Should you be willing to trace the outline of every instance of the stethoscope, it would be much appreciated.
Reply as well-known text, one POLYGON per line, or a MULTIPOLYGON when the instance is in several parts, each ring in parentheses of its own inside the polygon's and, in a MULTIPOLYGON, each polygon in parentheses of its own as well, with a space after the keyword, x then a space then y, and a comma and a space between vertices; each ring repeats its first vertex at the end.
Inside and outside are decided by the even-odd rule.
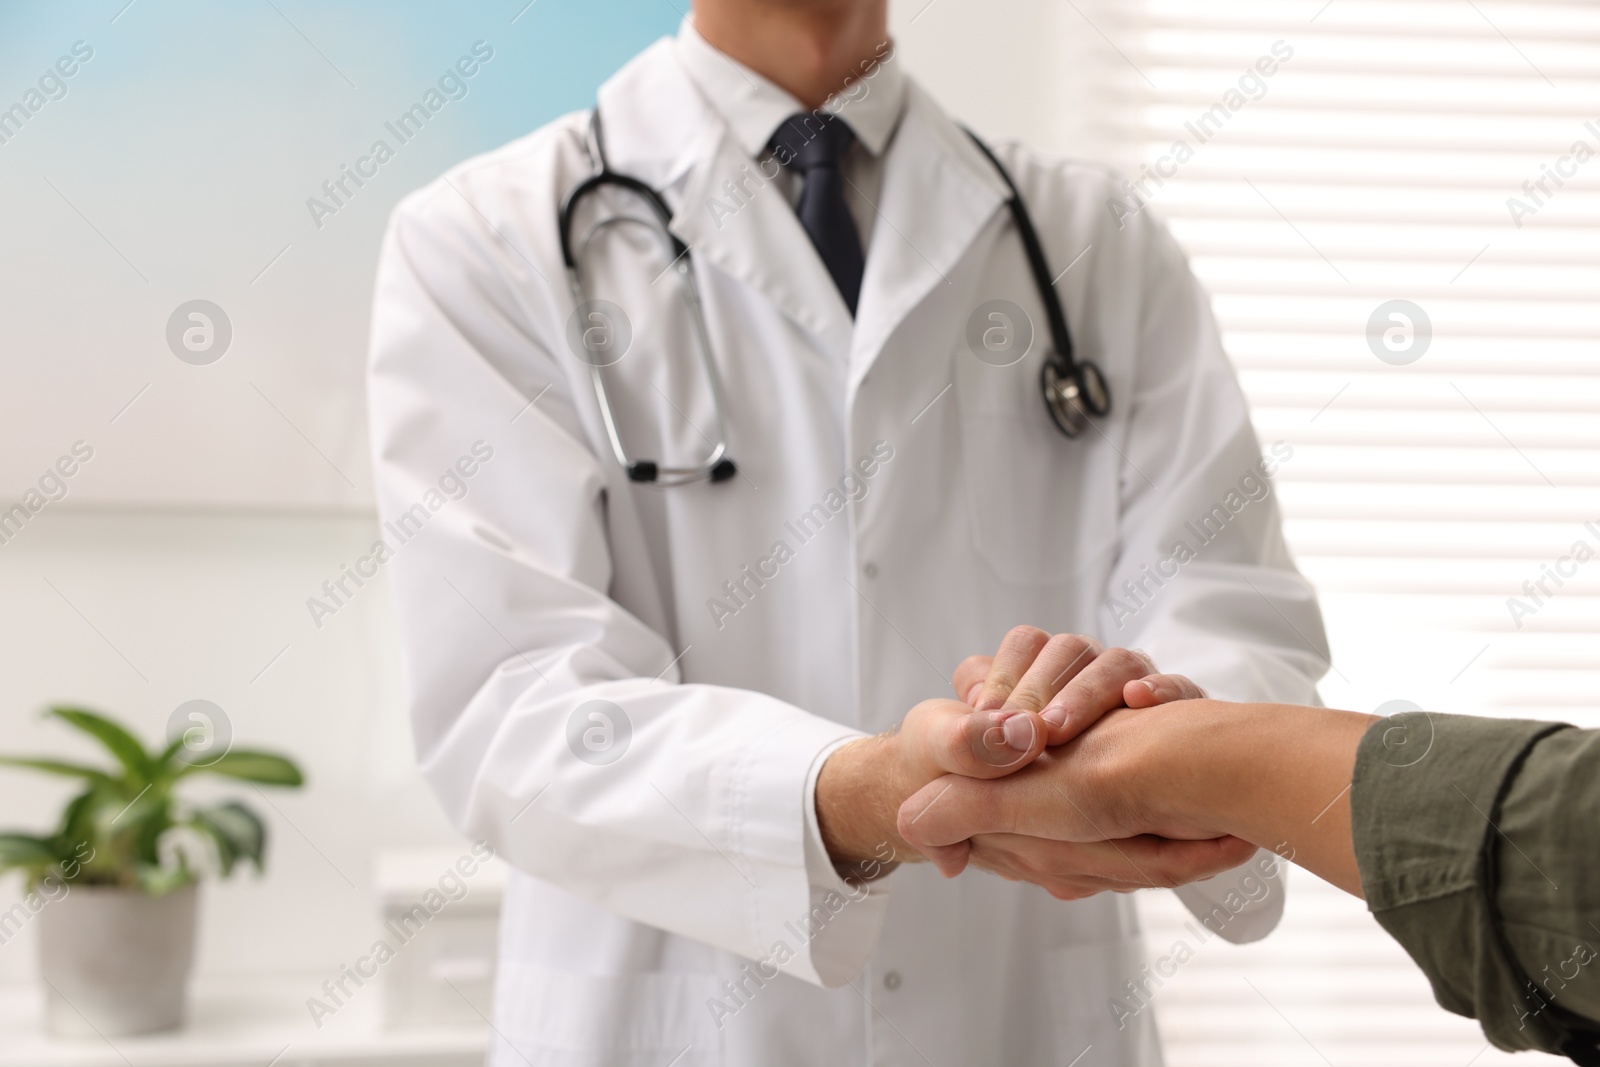
MULTIPOLYGON (((657 191, 639 179, 610 170, 598 106, 591 116, 591 133, 599 166, 598 172, 580 182, 565 197, 558 215, 563 261, 577 311, 574 335, 591 372, 591 380, 613 454, 631 480, 667 488, 703 481, 722 482, 735 477, 738 468, 728 455, 726 419, 690 249, 670 231, 672 211, 657 191), (631 458, 620 438, 602 372, 610 362, 608 347, 616 344, 616 330, 603 307, 587 298, 580 271, 581 253, 601 229, 623 223, 634 223, 659 232, 671 258, 669 266, 681 279, 701 362, 711 391, 717 439, 710 452, 696 465, 670 468, 652 460, 631 458), (632 192, 647 204, 658 226, 630 215, 613 216, 592 224, 576 247, 572 239, 573 218, 584 198, 607 186, 632 192)), ((1093 417, 1106 417, 1111 409, 1110 387, 1095 362, 1076 359, 1064 312, 1039 237, 1021 195, 1007 169, 975 134, 967 133, 1009 188, 1008 206, 1022 242, 1032 276, 1045 310, 1052 348, 1041 368, 1040 388, 1052 423, 1069 439, 1078 438, 1093 417)))

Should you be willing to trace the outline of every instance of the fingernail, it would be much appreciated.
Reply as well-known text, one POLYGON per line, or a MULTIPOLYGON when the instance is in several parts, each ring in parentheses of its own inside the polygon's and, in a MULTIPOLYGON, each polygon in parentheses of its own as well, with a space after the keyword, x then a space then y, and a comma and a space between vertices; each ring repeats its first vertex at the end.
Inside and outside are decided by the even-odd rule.
POLYGON ((1005 741, 1012 749, 1023 752, 1029 751, 1033 743, 1035 731, 1034 725, 1029 715, 1019 714, 1007 719, 1002 726, 1005 741))
POLYGON ((1060 727, 1065 724, 1067 717, 1067 709, 1062 705, 1052 705, 1043 711, 1042 716, 1046 722, 1055 727, 1060 727))
POLYGON ((1160 698, 1160 693, 1156 685, 1147 680, 1140 679, 1137 684, 1142 685, 1150 694, 1154 698, 1160 698))

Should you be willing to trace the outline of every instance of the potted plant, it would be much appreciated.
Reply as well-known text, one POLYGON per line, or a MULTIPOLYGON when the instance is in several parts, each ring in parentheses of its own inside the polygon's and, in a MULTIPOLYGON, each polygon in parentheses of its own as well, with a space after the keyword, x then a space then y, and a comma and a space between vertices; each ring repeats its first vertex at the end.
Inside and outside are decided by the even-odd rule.
POLYGON ((188 779, 202 772, 272 786, 299 787, 304 780, 295 763, 279 755, 218 745, 210 727, 188 730, 159 751, 148 751, 133 734, 105 716, 79 708, 53 707, 45 713, 94 737, 114 756, 115 766, 105 768, 46 758, 0 757, 0 764, 78 779, 85 788, 67 803, 55 831, 47 836, 0 833, 0 871, 21 870, 27 882, 27 899, 0 916, 8 937, 16 926, 39 918, 40 974, 46 985, 46 1028, 63 1036, 116 1036, 167 1029, 181 1024, 195 936, 197 878, 209 869, 226 878, 242 860, 261 871, 266 843, 265 825, 251 809, 235 800, 203 805, 181 800, 176 790, 188 779))

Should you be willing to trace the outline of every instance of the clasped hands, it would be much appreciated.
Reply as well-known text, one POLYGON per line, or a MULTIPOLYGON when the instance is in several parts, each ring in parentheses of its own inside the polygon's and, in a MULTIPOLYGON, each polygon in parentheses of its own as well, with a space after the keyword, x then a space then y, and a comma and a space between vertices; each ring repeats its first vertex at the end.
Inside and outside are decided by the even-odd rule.
POLYGON ((824 764, 817 786, 817 814, 829 852, 841 874, 872 877, 884 869, 885 842, 898 862, 928 859, 948 878, 973 865, 1008 879, 1033 882, 1060 899, 1078 899, 1108 890, 1122 892, 1154 886, 1171 887, 1209 877, 1248 861, 1256 846, 1161 798, 1183 790, 1185 750, 1203 745, 1203 715, 1186 727, 1184 709, 1205 694, 1183 676, 1159 674, 1145 655, 1124 649, 1104 649, 1090 638, 1020 627, 1011 631, 994 657, 974 656, 960 664, 953 679, 960 700, 927 700, 912 709, 896 731, 843 745, 824 764))

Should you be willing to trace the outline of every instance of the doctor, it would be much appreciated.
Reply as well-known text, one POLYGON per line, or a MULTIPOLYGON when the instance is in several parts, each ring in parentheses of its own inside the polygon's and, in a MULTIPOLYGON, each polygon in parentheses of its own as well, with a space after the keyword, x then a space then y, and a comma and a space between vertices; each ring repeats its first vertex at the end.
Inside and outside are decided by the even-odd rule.
MULTIPOLYGON (((1001 171, 902 70, 888 43, 885 0, 696 0, 694 17, 620 70, 598 93, 599 120, 576 113, 456 169, 399 205, 384 244, 374 306, 370 398, 382 517, 408 534, 393 559, 418 757, 453 821, 510 861, 495 1015, 495 1065, 1127 1065, 1160 1063, 1150 1012, 1122 1020, 1107 1007, 1143 965, 1132 896, 1100 891, 1216 874, 1214 856, 1154 868, 1123 846, 1065 846, 1047 889, 973 872, 945 882, 898 838, 897 804, 937 774, 1002 775, 1075 726, 1050 708, 1000 711, 1001 724, 964 748, 969 709, 934 697, 965 655, 992 650, 1019 621, 1139 648, 1220 698, 1311 703, 1328 658, 1316 602, 1285 551, 1261 453, 1205 299, 1172 238, 1147 214, 1113 215, 1119 182, 1101 169, 993 145, 1032 214, 1078 358, 1099 365, 1112 403, 1068 439, 1041 398, 1041 370, 1055 347, 1001 171), (641 184, 594 189, 565 220, 575 273, 564 267, 562 205, 603 167, 641 184), (644 188, 663 198, 671 237, 663 235, 644 188)), ((1218 912, 1236 873, 1179 890, 1230 941, 1264 937, 1282 909, 1282 884, 1247 876, 1249 906, 1218 912)), ((1080 638, 1053 637, 1047 651, 1084 692, 1151 669, 1080 638)), ((1044 632, 1022 629, 1007 640, 1044 646, 1044 632)))

